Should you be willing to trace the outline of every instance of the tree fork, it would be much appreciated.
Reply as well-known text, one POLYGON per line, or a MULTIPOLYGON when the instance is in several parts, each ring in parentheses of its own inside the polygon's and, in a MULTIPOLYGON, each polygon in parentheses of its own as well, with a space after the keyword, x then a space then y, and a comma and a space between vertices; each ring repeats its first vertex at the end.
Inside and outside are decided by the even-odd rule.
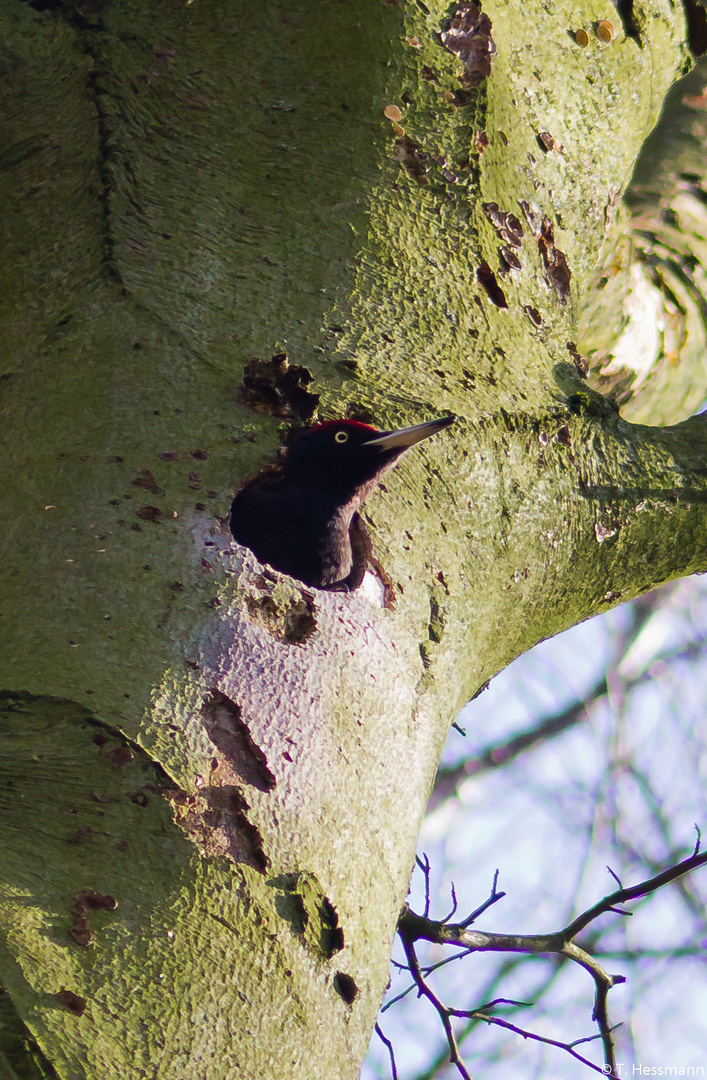
MULTIPOLYGON (((662 431, 631 428, 575 377, 577 313, 620 193, 672 78, 685 67, 682 17, 667 0, 634 8, 633 29, 579 46, 569 5, 484 3, 495 45, 490 77, 476 85, 439 34, 450 15, 444 5, 310 2, 74 5, 7 1, 0 13, 4 46, 2 370, 2 519, 6 523, 0 651, 2 679, 0 977, 14 1008, 12 1069, 53 1068, 59 1077, 348 1078, 357 1075, 387 978, 390 945, 406 892, 418 828, 450 718, 477 687, 535 641, 672 576, 705 568, 701 421, 662 431), (284 353, 311 374, 321 419, 354 414, 387 429, 451 411, 461 418, 454 438, 420 449, 365 506, 376 555, 394 584, 395 611, 363 594, 327 595, 271 573, 231 543, 225 521, 235 488, 272 460, 283 417, 252 410, 237 394, 248 361, 284 353)), ((596 9, 585 3, 582 22, 591 29, 596 9)))

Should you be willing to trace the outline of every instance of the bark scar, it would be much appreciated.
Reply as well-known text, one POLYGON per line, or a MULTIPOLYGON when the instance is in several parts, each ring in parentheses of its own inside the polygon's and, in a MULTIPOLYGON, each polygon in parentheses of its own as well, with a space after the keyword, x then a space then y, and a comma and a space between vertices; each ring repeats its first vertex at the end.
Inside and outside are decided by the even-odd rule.
POLYGON ((235 773, 240 780, 262 792, 269 792, 276 786, 276 779, 268 766, 266 755, 253 739, 247 725, 243 719, 241 707, 221 691, 214 689, 203 707, 204 722, 210 738, 225 760, 228 773, 235 773))
POLYGON ((302 871, 281 875, 267 883, 278 890, 275 905, 278 914, 289 923, 293 932, 302 938, 303 944, 315 955, 322 959, 329 959, 344 948, 344 933, 335 907, 323 891, 317 878, 313 873, 302 871))

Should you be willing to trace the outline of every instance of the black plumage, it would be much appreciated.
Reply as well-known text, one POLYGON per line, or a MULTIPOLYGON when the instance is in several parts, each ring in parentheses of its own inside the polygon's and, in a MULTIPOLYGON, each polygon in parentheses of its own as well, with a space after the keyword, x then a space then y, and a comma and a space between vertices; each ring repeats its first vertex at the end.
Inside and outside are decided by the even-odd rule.
POLYGON ((301 432, 288 447, 282 469, 253 479, 236 496, 231 508, 230 527, 236 541, 252 550, 259 560, 312 586, 329 589, 354 589, 362 582, 370 552, 370 543, 358 510, 380 479, 409 447, 450 425, 456 417, 448 416, 413 427, 385 433, 365 424, 349 420, 327 421, 301 432))

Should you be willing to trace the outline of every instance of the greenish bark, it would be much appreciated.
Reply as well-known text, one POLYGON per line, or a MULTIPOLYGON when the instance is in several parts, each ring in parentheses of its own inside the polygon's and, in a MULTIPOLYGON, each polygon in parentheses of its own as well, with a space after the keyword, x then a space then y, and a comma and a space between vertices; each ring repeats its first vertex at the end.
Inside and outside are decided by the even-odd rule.
POLYGON ((461 63, 436 36, 448 13, 442 3, 217 2, 32 7, 8 0, 2 5, 4 256, 2 299, 2 513, 6 538, 0 626, 1 717, 0 1046, 9 1075, 78 1078, 350 1078, 356 1075, 386 981, 390 944, 406 890, 420 821, 450 718, 476 689, 534 642, 669 578, 707 568, 705 428, 699 419, 661 430, 630 425, 579 378, 572 357, 577 318, 612 212, 671 81, 685 66, 682 16, 668 0, 634 3, 634 35, 580 48, 570 32, 606 17, 599 4, 486 3, 496 47, 491 79, 461 92, 461 63), (457 426, 409 454, 365 507, 377 554, 394 584, 394 611, 365 591, 330 595, 263 571, 252 555, 231 543, 225 521, 234 489, 274 457, 282 420, 247 408, 237 392, 247 360, 282 352, 311 371, 322 418, 366 411, 380 427, 457 412, 457 426), (524 230, 516 272, 499 262, 500 237, 482 203, 519 215, 524 230), (483 262, 504 291, 506 308, 498 303, 483 262), (559 250, 572 273, 566 292, 559 250))
POLYGON ((692 71, 669 92, 658 126, 647 141, 640 156, 622 210, 608 239, 580 318, 579 344, 589 360, 591 384, 620 405, 623 417, 637 423, 668 424, 679 422, 704 407, 707 383, 707 213, 705 151, 707 140, 707 61, 703 56, 692 71), (605 318, 607 309, 616 313, 612 319, 605 318))

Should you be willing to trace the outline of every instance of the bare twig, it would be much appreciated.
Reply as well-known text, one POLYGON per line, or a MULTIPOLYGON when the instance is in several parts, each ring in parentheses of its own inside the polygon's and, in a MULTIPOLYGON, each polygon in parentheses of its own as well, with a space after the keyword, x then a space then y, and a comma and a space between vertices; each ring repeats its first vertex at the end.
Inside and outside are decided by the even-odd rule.
POLYGON ((497 887, 499 874, 499 869, 497 868, 494 873, 491 893, 488 898, 467 917, 460 925, 466 927, 472 924, 482 914, 489 908, 507 895, 504 891, 497 891, 497 887))
POLYGON ((457 901, 456 893, 454 884, 452 881, 451 885, 451 889, 452 907, 450 913, 445 917, 447 922, 456 912, 458 906, 457 901))
POLYGON ((589 709, 606 694, 606 682, 603 677, 588 693, 584 699, 534 725, 509 739, 505 743, 487 748, 474 757, 470 757, 456 766, 439 769, 428 805, 429 812, 445 799, 455 794, 460 783, 469 778, 504 765, 524 752, 544 742, 566 730, 587 717, 589 709))
MULTIPOLYGON (((449 1059, 464 1079, 470 1076, 461 1060, 451 1021, 453 1017, 473 1018, 507 1028, 527 1038, 561 1048, 594 1070, 612 1078, 618 1078, 612 1027, 609 1020, 607 1003, 609 989, 625 980, 625 976, 608 973, 590 953, 575 943, 577 935, 599 917, 610 912, 625 915, 632 914, 617 906, 649 895, 707 863, 707 852, 701 854, 696 850, 690 857, 633 886, 616 890, 578 916, 564 930, 542 935, 515 935, 492 933, 468 929, 477 916, 503 896, 497 890, 498 871, 496 872, 490 896, 468 919, 458 923, 431 920, 427 913, 420 917, 406 905, 400 917, 398 931, 412 978, 420 996, 426 997, 437 1011, 444 1027, 450 1054, 449 1059), (592 1019, 597 1023, 598 1033, 592 1037, 602 1039, 605 1066, 596 1066, 577 1053, 573 1047, 590 1038, 564 1043, 523 1030, 499 1018, 486 1016, 482 1008, 474 1010, 457 1010, 444 1005, 426 982, 427 975, 439 965, 423 971, 417 956, 414 942, 424 940, 439 944, 457 944, 469 952, 480 951, 517 952, 531 954, 557 954, 582 966, 591 976, 595 985, 595 1001, 592 1019)), ((429 881, 429 863, 425 863, 427 870, 426 880, 429 881)), ((620 884, 618 877, 610 870, 613 877, 620 884)))
POLYGON ((416 863, 423 873, 425 882, 425 905, 424 914, 426 918, 429 914, 430 898, 430 863, 427 854, 423 852, 423 858, 416 857, 416 863))
POLYGON ((606 869, 609 873, 614 879, 619 887, 622 888, 622 883, 618 875, 614 872, 612 868, 607 865, 606 869))
POLYGON ((656 891, 665 885, 687 875, 707 862, 707 852, 700 853, 696 850, 690 857, 664 870, 655 876, 629 888, 622 888, 609 895, 575 919, 567 928, 565 933, 573 938, 593 920, 616 905, 644 897, 656 891))
POLYGON ((449 1047, 449 1062, 455 1066, 464 1080, 473 1080, 460 1057, 454 1031, 451 1022, 451 1016, 456 1015, 468 1015, 446 1007, 428 985, 422 973, 416 953, 413 940, 405 937, 401 932, 400 936, 413 979, 418 989, 418 996, 423 996, 427 998, 436 1010, 442 1022, 449 1047))
POLYGON ((565 1043, 525 1030, 499 1017, 489 1017, 476 1013, 478 1019, 513 1032, 521 1036, 525 1039, 538 1042, 564 1050, 580 1062, 594 1071, 613 1078, 618 1076, 617 1072, 607 1073, 605 1067, 597 1065, 576 1052, 573 1048, 578 1044, 598 1039, 598 1034, 590 1037, 578 1040, 572 1043, 565 1043))
MULTIPOLYGON (((445 958, 431 965, 421 966, 421 970, 424 976, 427 977, 438 969, 469 955, 470 950, 464 948, 464 950, 451 956, 445 958)), ((389 1000, 381 1007, 380 1012, 382 1013, 386 1011, 399 1001, 405 998, 411 991, 415 989, 415 983, 413 982, 402 991, 389 1000)), ((392 966, 401 971, 409 972, 410 970, 408 965, 391 960, 392 966)))
POLYGON ((393 1046, 390 1040, 383 1033, 378 1023, 375 1023, 375 1029, 376 1033, 388 1050, 391 1066, 391 1072, 392 1080, 398 1080, 398 1076, 394 1052, 393 1046))

